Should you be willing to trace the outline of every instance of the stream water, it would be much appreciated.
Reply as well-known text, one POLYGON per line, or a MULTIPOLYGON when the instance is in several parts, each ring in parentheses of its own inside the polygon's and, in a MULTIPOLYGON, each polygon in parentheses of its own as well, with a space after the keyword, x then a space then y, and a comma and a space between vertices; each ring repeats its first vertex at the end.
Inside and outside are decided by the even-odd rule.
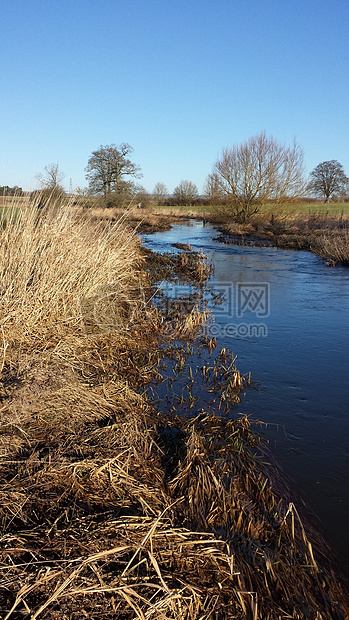
POLYGON ((218 345, 228 348, 237 355, 236 363, 241 373, 251 372, 255 388, 249 388, 235 412, 248 414, 268 424, 266 433, 279 462, 307 499, 309 506, 321 519, 324 535, 342 560, 346 571, 349 576, 349 324, 349 269, 342 267, 327 267, 323 260, 310 252, 283 250, 270 247, 249 247, 223 244, 216 239, 219 233, 211 226, 192 220, 183 225, 173 226, 171 230, 143 236, 143 244, 157 252, 169 251, 174 243, 187 243, 213 257, 215 272, 210 285, 213 294, 217 294, 224 302, 212 308, 215 321, 209 328, 209 334, 216 337, 218 345))

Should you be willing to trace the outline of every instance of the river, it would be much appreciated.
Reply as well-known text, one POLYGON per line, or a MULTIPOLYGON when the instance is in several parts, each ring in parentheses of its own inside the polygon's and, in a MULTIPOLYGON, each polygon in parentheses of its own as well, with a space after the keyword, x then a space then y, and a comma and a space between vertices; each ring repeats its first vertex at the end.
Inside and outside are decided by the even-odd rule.
POLYGON ((237 411, 248 414, 268 424, 267 435, 278 461, 306 498, 309 506, 321 520, 324 535, 343 562, 345 571, 349 574, 349 345, 349 269, 338 266, 334 268, 326 266, 323 260, 310 252, 282 250, 271 247, 255 247, 228 245, 216 240, 218 233, 213 227, 191 219, 184 225, 174 226, 168 231, 143 236, 144 245, 158 252, 169 251, 174 243, 189 243, 193 249, 201 249, 212 258, 216 270, 209 287, 225 301, 211 308, 215 319, 209 333, 216 337, 218 345, 228 348, 237 355, 237 365, 241 373, 251 372, 254 388, 248 389, 237 411))

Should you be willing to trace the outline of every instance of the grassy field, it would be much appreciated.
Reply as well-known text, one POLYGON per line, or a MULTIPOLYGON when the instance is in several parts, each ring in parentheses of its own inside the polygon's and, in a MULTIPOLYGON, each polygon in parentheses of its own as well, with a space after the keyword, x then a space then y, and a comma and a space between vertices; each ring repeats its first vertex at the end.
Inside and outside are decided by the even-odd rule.
POLYGON ((330 203, 304 203, 300 205, 297 209, 302 213, 318 213, 323 214, 327 213, 330 215, 339 215, 337 214, 349 215, 349 202, 332 202, 330 203))
MULTIPOLYGON (((317 202, 305 202, 301 203, 282 207, 282 211, 287 211, 291 214, 297 213, 302 214, 317 213, 321 214, 338 215, 342 214, 347 215, 349 214, 349 202, 333 202, 329 203, 317 202)), ((153 207, 153 210, 161 212, 170 212, 172 211, 180 213, 184 215, 189 213, 198 214, 209 214, 214 213, 218 210, 216 206, 210 205, 206 206, 202 205, 194 205, 190 206, 181 206, 177 207, 161 206, 153 207)), ((268 212, 268 213, 273 209, 273 205, 267 205, 261 208, 261 213, 268 212)))
MULTIPOLYGON (((282 210, 291 214, 297 213, 303 214, 315 213, 333 215, 349 215, 349 202, 333 202, 327 203, 316 201, 310 202, 301 202, 280 207, 282 210)), ((157 205, 154 203, 147 208, 139 210, 142 211, 169 215, 173 214, 183 216, 199 215, 200 216, 215 213, 221 210, 213 205, 168 206, 164 205, 157 205)), ((14 206, 18 209, 26 207, 30 204, 30 196, 16 197, 8 197, 0 196, 0 212, 14 206)), ((261 213, 269 212, 273 209, 273 205, 267 205, 261 208, 261 213)), ((120 211, 117 209, 109 209, 105 211, 120 211)), ((100 212, 104 209, 95 209, 100 212)), ((280 210, 279 206, 276 211, 280 210)))

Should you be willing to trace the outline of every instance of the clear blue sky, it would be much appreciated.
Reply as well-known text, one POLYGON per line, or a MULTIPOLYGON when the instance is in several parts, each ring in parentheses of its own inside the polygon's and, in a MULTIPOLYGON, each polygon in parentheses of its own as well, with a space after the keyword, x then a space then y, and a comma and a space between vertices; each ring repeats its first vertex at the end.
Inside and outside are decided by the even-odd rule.
POLYGON ((45 165, 56 162, 65 173, 67 190, 70 177, 74 186, 87 186, 84 169, 91 153, 101 145, 128 142, 134 149, 132 160, 141 166, 144 177, 141 182, 149 192, 158 181, 165 182, 170 192, 183 178, 195 182, 201 191, 206 177, 222 148, 238 143, 264 130, 282 143, 291 143, 294 137, 304 149, 308 173, 322 160, 338 159, 349 175, 349 0, 1 0, 0 68, 0 185, 18 185, 32 190, 37 184, 34 175, 43 171, 45 165))

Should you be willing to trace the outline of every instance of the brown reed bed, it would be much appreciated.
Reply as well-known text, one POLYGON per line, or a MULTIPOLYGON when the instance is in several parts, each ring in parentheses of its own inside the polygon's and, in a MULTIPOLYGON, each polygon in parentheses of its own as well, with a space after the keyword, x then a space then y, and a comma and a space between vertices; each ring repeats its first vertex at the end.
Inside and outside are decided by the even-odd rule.
MULTIPOLYGON (((246 418, 228 422, 213 416, 202 416, 189 422, 171 419, 167 425, 180 430, 179 440, 166 444, 160 431, 166 421, 149 410, 142 399, 127 394, 122 411, 112 404, 119 395, 115 390, 110 401, 88 402, 89 416, 59 434, 51 416, 45 416, 49 443, 42 436, 36 437, 29 425, 22 428, 36 445, 36 450, 14 452, 2 473, 8 479, 1 489, 2 518, 7 517, 6 530, 1 538, 0 571, 3 579, 0 594, 4 618, 62 618, 91 616, 95 618, 346 618, 341 586, 331 572, 320 567, 295 507, 286 504, 274 493, 260 459, 256 458, 259 440, 246 418), (107 415, 108 425, 100 424, 102 414, 107 415), (53 437, 59 437, 59 445, 53 446, 53 437), (168 464, 172 458, 172 470, 169 475, 168 464)), ((55 407, 63 408, 64 394, 58 402, 56 391, 55 407)))
POLYGON ((279 210, 275 212, 269 211, 257 214, 248 224, 242 224, 226 220, 221 226, 222 240, 244 245, 261 245, 266 244, 284 248, 309 250, 321 256, 331 265, 340 264, 349 265, 349 219, 348 215, 339 214, 335 215, 328 213, 290 213, 286 211, 279 210))
MULTIPOLYGON (((96 619, 189 620, 316 618, 321 620, 347 618, 347 603, 338 579, 313 548, 293 503, 285 502, 273 488, 265 465, 260 436, 245 416, 232 421, 203 413, 191 420, 163 414, 150 403, 143 389, 159 372, 162 325, 160 312, 148 304, 148 285, 137 240, 126 228, 111 229, 76 218, 69 209, 57 212, 35 213, 8 223, 1 240, 2 287, 1 292, 2 357, 0 427, 0 612, 2 620, 92 618, 96 619)), ((193 335, 201 319, 177 316, 177 328, 191 322, 182 335, 193 335)), ((172 343, 180 336, 172 329, 172 343)), ((221 363, 228 365, 225 352, 221 363)))
POLYGON ((102 220, 112 222, 116 222, 121 218, 126 221, 128 226, 139 233, 151 233, 161 231, 169 230, 173 224, 179 224, 189 218, 202 218, 204 214, 190 209, 170 208, 159 208, 154 206, 150 206, 145 208, 139 208, 131 203, 128 208, 111 208, 89 207, 88 212, 89 216, 95 220, 102 220))
POLYGON ((172 253, 168 252, 160 254, 154 252, 149 249, 144 247, 142 251, 145 258, 145 264, 150 276, 151 282, 154 284, 161 281, 171 281, 190 282, 200 286, 206 282, 212 273, 213 268, 212 264, 207 257, 202 251, 195 251, 189 246, 180 247, 181 252, 172 253))
POLYGON ((345 266, 349 266, 349 224, 339 231, 334 230, 320 236, 313 242, 312 249, 315 252, 325 259, 328 265, 333 267, 337 264, 341 264, 345 266))

